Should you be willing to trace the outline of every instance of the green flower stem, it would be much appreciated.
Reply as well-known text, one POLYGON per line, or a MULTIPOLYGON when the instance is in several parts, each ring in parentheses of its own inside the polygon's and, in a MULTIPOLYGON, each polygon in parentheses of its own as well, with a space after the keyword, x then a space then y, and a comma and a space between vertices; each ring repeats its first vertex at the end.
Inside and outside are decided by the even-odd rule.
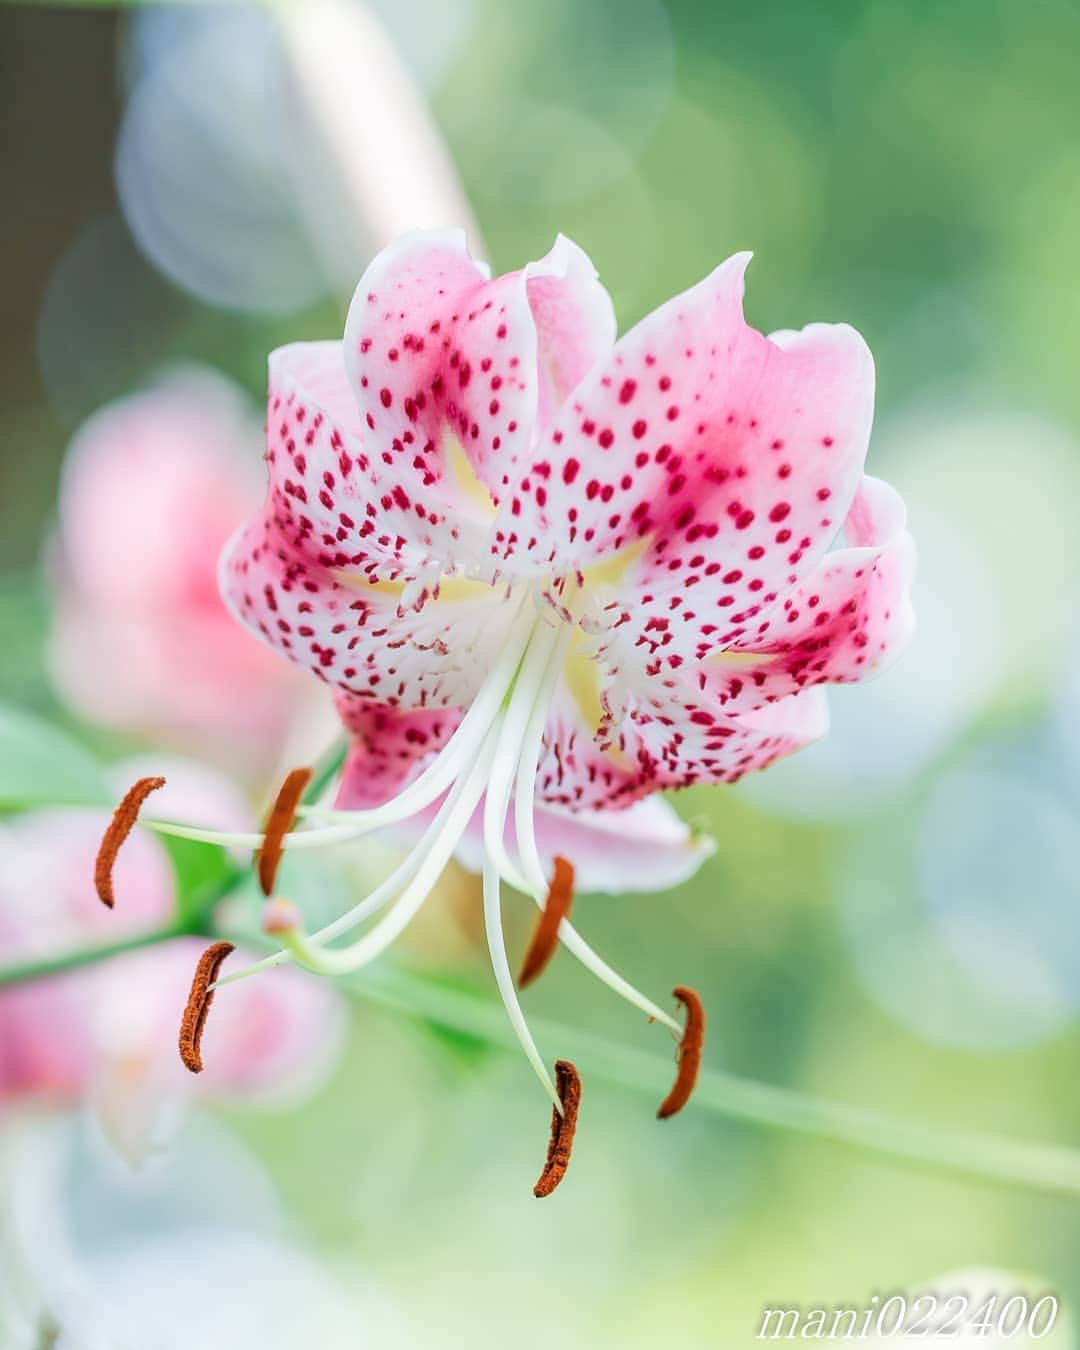
MULTIPOLYGON (((699 1109, 767 1128, 799 1133, 899 1159, 933 1170, 994 1183, 1076 1197, 1080 1196, 1080 1151, 1064 1147, 1009 1140, 980 1133, 938 1127, 884 1113, 834 1102, 707 1068, 701 1074, 689 1109, 699 1109)), ((391 1009, 427 1019, 466 1034, 510 1048, 517 1047, 511 1029, 494 1003, 432 983, 402 969, 381 966, 350 986, 357 995, 391 1009)), ((580 1032, 568 1026, 535 1018, 529 1020, 537 1037, 566 1053, 571 1046, 590 1072, 661 1101, 674 1071, 672 1060, 580 1032)))
MULTIPOLYGON (((794 1132, 865 1150, 952 1175, 1080 1198, 1080 1151, 944 1128, 826 1100, 708 1068, 702 1072, 693 1099, 693 1107, 762 1127, 794 1132)), ((512 1030, 495 1003, 432 982, 387 964, 349 982, 351 993, 381 1006, 425 1019, 507 1049, 516 1048, 512 1030)), ((596 1075, 660 1101, 674 1068, 670 1060, 544 1019, 532 1019, 533 1030, 545 1041, 573 1051, 596 1075)), ((0 985, 56 974, 197 931, 189 924, 174 924, 113 943, 0 970, 0 985)))
POLYGON ((190 924, 177 921, 162 927, 130 935, 114 942, 79 948, 71 951, 7 966, 0 969, 0 987, 26 981, 57 975, 198 931, 190 924))

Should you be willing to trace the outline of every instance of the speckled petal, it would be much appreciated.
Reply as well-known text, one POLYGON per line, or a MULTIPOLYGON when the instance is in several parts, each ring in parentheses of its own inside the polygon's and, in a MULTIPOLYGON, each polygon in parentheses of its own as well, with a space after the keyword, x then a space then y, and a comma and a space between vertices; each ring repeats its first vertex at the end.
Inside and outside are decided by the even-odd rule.
POLYGON ((659 787, 636 760, 632 748, 628 751, 618 747, 613 753, 609 737, 600 733, 610 725, 610 711, 600 696, 583 698, 579 689, 573 690, 564 682, 555 693, 545 728, 538 770, 536 789, 537 800, 554 807, 574 812, 600 806, 625 807, 659 787))
POLYGON ((567 402, 535 459, 533 468, 499 513, 505 556, 538 572, 580 569, 589 584, 589 569, 604 562, 609 592, 600 600, 605 621, 629 628, 620 635, 668 665, 703 656, 745 634, 752 619, 813 570, 841 526, 859 482, 873 413, 873 360, 861 337, 848 326, 817 325, 768 338, 746 325, 742 313, 743 274, 750 255, 733 257, 697 286, 661 307, 618 342, 609 359, 591 372, 567 402))
POLYGON ((905 647, 915 627, 910 592, 915 566, 915 545, 904 527, 904 504, 886 482, 866 477, 850 513, 844 533, 858 545, 829 552, 815 571, 729 650, 702 663, 703 681, 726 713, 761 705, 816 684, 857 682, 881 672, 905 647))
POLYGON ((643 776, 655 787, 675 788, 704 783, 734 783, 750 772, 758 771, 820 739, 828 730, 828 709, 824 691, 814 688, 741 715, 716 714, 694 700, 690 690, 670 697, 662 710, 635 708, 618 741, 634 752, 643 776))
POLYGON ((370 701, 396 706, 442 708, 468 704, 480 686, 506 635, 505 590, 478 583, 455 583, 460 599, 436 599, 432 593, 421 606, 406 602, 406 591, 400 583, 371 584, 360 574, 326 569, 283 542, 272 517, 257 520, 235 539, 222 561, 222 591, 238 618, 267 643, 298 665, 336 688, 370 701))
POLYGON ((817 688, 739 716, 722 712, 713 696, 681 676, 646 681, 641 689, 630 684, 621 673, 612 673, 595 712, 563 693, 556 699, 546 730, 537 783, 537 801, 574 812, 625 807, 657 791, 703 783, 734 782, 747 773, 762 768, 820 738, 827 731, 828 715, 824 693, 817 688))
POLYGON ((487 269, 469 257, 463 231, 411 232, 379 254, 362 279, 351 306, 345 333, 345 359, 359 405, 365 437, 395 474, 395 487, 380 516, 380 527, 393 534, 414 535, 418 515, 424 523, 419 533, 432 550, 447 551, 458 561, 474 556, 462 522, 474 532, 491 524, 495 504, 528 466, 542 425, 591 365, 609 349, 615 333, 611 304, 585 254, 561 236, 547 257, 519 271, 489 281, 487 269))
POLYGON ((367 810, 385 803, 405 787, 422 763, 442 748, 460 722, 460 712, 452 709, 412 712, 403 712, 340 693, 336 699, 337 708, 347 729, 353 737, 340 782, 336 804, 342 810, 367 810))
POLYGON ((293 344, 273 352, 269 362, 266 457, 269 475, 269 495, 266 510, 286 544, 298 554, 327 568, 347 569, 377 582, 413 578, 431 562, 431 542, 424 531, 425 514, 412 516, 407 529, 388 529, 384 516, 393 505, 396 482, 392 457, 364 444, 361 415, 346 374, 343 344, 329 341, 293 344))

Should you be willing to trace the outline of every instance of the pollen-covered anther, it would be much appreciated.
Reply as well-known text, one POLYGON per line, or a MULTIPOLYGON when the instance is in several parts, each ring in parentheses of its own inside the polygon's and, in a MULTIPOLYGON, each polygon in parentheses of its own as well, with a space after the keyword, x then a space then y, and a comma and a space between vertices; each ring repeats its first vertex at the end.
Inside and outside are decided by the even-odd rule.
POLYGON ((120 850, 137 821, 140 809, 148 796, 165 785, 166 779, 160 775, 138 779, 127 792, 117 807, 102 839, 96 858, 94 879, 97 894, 102 903, 111 909, 115 904, 113 869, 120 850))
POLYGON ((294 932, 301 926, 302 918, 298 907, 291 901, 283 897, 275 897, 267 902, 263 910, 261 924, 263 932, 269 936, 278 936, 294 932))
POLYGON ((684 986, 677 986, 672 995, 686 1007, 686 1024, 677 1052, 678 1073, 674 1085, 657 1112, 658 1118, 665 1119, 681 1111, 690 1099, 698 1078, 702 1059, 705 1029, 705 1013, 701 999, 695 990, 684 986))
POLYGON ((555 1064, 555 1077, 562 1110, 553 1109, 550 1137, 545 1165, 532 1193, 538 1198, 546 1197, 556 1189, 567 1172, 575 1133, 581 1098, 581 1081, 575 1066, 570 1061, 558 1060, 555 1064))
POLYGON ((540 915, 522 963, 518 979, 518 988, 524 988, 538 977, 547 966, 557 946, 561 922, 568 917, 574 896, 574 870, 572 864, 562 857, 555 857, 554 870, 543 910, 540 915))
POLYGON ((312 776, 312 771, 308 766, 291 770, 283 782, 267 818, 262 845, 258 852, 257 863, 259 882, 264 895, 270 896, 273 891, 278 868, 284 851, 283 841, 285 836, 292 828, 298 807, 312 776))
POLYGON ((213 944, 204 951, 197 965, 182 1018, 179 1035, 179 1049, 182 1062, 193 1073, 200 1073, 204 1067, 201 1056, 201 1040, 206 1021, 214 996, 212 986, 224 961, 235 949, 233 944, 227 941, 220 941, 213 944))

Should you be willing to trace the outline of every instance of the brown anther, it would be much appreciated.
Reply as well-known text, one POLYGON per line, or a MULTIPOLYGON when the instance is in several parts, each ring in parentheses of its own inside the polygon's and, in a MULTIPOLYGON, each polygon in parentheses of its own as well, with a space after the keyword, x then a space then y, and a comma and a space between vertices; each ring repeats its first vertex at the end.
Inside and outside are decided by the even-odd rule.
POLYGON ((559 929, 562 920, 568 916, 574 897, 574 870, 572 864, 562 857, 555 857, 554 872, 545 902, 523 960, 517 982, 520 989, 534 981, 545 969, 557 946, 559 929))
POLYGON ((569 1164, 581 1098, 581 1082, 576 1068, 570 1061, 558 1060, 555 1065, 556 1086, 563 1109, 562 1113, 553 1108, 551 1131, 545 1166, 533 1190, 534 1196, 541 1198, 548 1196, 556 1189, 565 1175, 569 1164))
POLYGON ((277 871, 284 851, 283 838, 292 828, 298 806, 312 776, 312 770, 307 767, 293 769, 285 778, 267 818, 262 845, 257 854, 258 877, 263 894, 269 897, 273 892, 277 871))
POLYGON ((120 850, 135 825, 140 809, 150 793, 164 786, 166 781, 164 777, 143 777, 133 784, 117 807, 103 837, 96 857, 94 877, 96 892, 102 903, 110 909, 116 904, 113 881, 113 869, 120 850))
POLYGON ((678 1113, 688 1102, 696 1084, 702 1059, 705 1029, 705 1013, 701 999, 695 990, 684 986, 674 988, 673 994, 686 1008, 686 1024, 677 1052, 678 1073, 674 1085, 657 1112, 658 1118, 665 1119, 678 1113))
POLYGON ((233 944, 227 941, 219 941, 207 948, 200 957, 193 978, 186 1006, 182 1017, 179 1035, 179 1046, 180 1056, 185 1066, 193 1073, 200 1073, 203 1068, 201 1053, 201 1040, 209 1010, 214 998, 214 992, 210 987, 214 982, 224 961, 235 949, 233 944))

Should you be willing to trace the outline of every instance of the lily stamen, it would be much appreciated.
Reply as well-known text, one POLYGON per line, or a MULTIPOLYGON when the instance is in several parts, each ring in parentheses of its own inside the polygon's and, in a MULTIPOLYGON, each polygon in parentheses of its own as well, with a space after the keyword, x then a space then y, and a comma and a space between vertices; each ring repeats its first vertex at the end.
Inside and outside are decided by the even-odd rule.
POLYGON ((138 818, 140 809, 148 796, 165 785, 166 779, 160 776, 139 778, 130 788, 116 808, 103 837, 96 857, 94 878, 97 895, 103 904, 110 909, 115 906, 113 870, 119 851, 130 834, 138 818))
POLYGON ((569 913, 574 896, 574 871, 572 865, 563 857, 555 857, 554 871, 545 902, 521 966, 517 982, 519 988, 524 988, 538 978, 551 959, 558 943, 560 925, 569 913))
POLYGON ((390 912, 381 922, 350 946, 339 949, 327 949, 297 928, 281 935, 283 943, 297 963, 319 974, 342 975, 357 971, 381 954, 400 935, 415 916, 437 882, 454 851, 484 791, 484 775, 489 759, 490 752, 479 759, 468 776, 457 785, 443 825, 390 912))
POLYGON ((226 958, 236 949, 229 941, 218 941, 204 951, 197 965, 181 1022, 178 1041, 180 1056, 185 1066, 193 1073, 200 1073, 203 1068, 201 1053, 201 1041, 208 1014, 213 1001, 216 976, 226 958))
POLYGON ((281 786, 268 815, 262 844, 257 856, 257 868, 260 885, 264 895, 268 897, 272 895, 278 869, 284 850, 284 840, 292 827, 300 801, 312 777, 312 770, 309 766, 290 770, 281 786))
POLYGON ((671 1090, 659 1108, 657 1114, 659 1119, 666 1119, 681 1111, 689 1100, 697 1081, 702 1059, 705 1029, 705 1013, 701 999, 695 990, 685 986, 677 986, 672 995, 683 1004, 686 1010, 686 1021, 685 1028, 676 1053, 678 1068, 677 1078, 671 1090))
MULTIPOLYGON (((502 705, 485 722, 485 732, 477 747, 475 738, 451 740, 426 772, 427 782, 445 782, 446 772, 436 773, 444 756, 452 756, 459 773, 438 812, 409 858, 364 900, 317 933, 305 933, 299 913, 292 907, 268 912, 263 930, 281 944, 281 951, 218 981, 214 988, 290 961, 320 975, 339 976, 355 973, 381 955, 415 918, 457 847, 478 804, 483 801, 485 931, 496 984, 518 1041, 556 1110, 561 1110, 559 1095, 527 1025, 507 959, 501 916, 501 881, 506 880, 534 898, 543 911, 550 888, 544 877, 531 820, 523 822, 518 800, 514 807, 523 862, 511 859, 504 840, 511 793, 522 788, 522 766, 534 780, 539 746, 535 728, 544 726, 565 648, 565 636, 542 619, 534 621, 524 647, 514 646, 515 668, 508 682, 501 671, 492 677, 502 705), (340 949, 327 944, 390 905, 390 912, 362 937, 340 949), (538 871, 538 885, 527 873, 538 871)), ((680 1024, 613 971, 566 922, 562 892, 573 889, 561 884, 547 919, 545 946, 557 939, 611 988, 653 1018, 680 1033, 680 1024)), ((386 805, 402 812, 415 800, 418 780, 386 805)), ((566 883, 565 861, 558 875, 566 883)), ((302 830, 292 837, 306 838, 302 830)))
MULTIPOLYGON (((501 884, 504 880, 533 897, 542 912, 535 953, 526 961, 522 983, 529 983, 546 963, 557 940, 616 993, 677 1033, 681 1025, 604 963, 566 919, 574 874, 564 860, 557 869, 555 892, 546 879, 535 836, 530 788, 535 781, 542 734, 567 648, 566 627, 554 628, 543 614, 537 617, 526 595, 502 658, 490 673, 483 690, 441 752, 414 781, 383 806, 367 812, 334 812, 330 826, 311 829, 288 829, 311 772, 295 769, 286 779, 271 810, 265 834, 258 836, 258 875, 264 894, 272 891, 282 850, 346 843, 388 823, 410 818, 445 793, 435 817, 408 858, 379 886, 349 911, 313 934, 305 932, 299 911, 290 905, 267 911, 263 930, 282 946, 280 951, 218 980, 216 967, 208 977, 205 993, 289 961, 327 977, 353 974, 383 954, 417 915, 460 843, 477 807, 483 802, 485 932, 496 983, 520 1045, 556 1109, 561 1110, 559 1094, 527 1026, 506 955, 501 916, 501 884), (328 945, 389 906, 389 912, 366 933, 342 948, 328 945), (517 836, 517 859, 507 849, 505 835, 511 799, 517 836)), ((146 820, 151 828, 221 843, 247 844, 250 836, 228 835, 146 820)))
POLYGON ((555 1066, 559 1098, 559 1108, 553 1111, 550 1136, 545 1166, 532 1192, 538 1198, 544 1198, 555 1190, 566 1174, 570 1159, 581 1099, 581 1081, 573 1062, 559 1059, 555 1066))

